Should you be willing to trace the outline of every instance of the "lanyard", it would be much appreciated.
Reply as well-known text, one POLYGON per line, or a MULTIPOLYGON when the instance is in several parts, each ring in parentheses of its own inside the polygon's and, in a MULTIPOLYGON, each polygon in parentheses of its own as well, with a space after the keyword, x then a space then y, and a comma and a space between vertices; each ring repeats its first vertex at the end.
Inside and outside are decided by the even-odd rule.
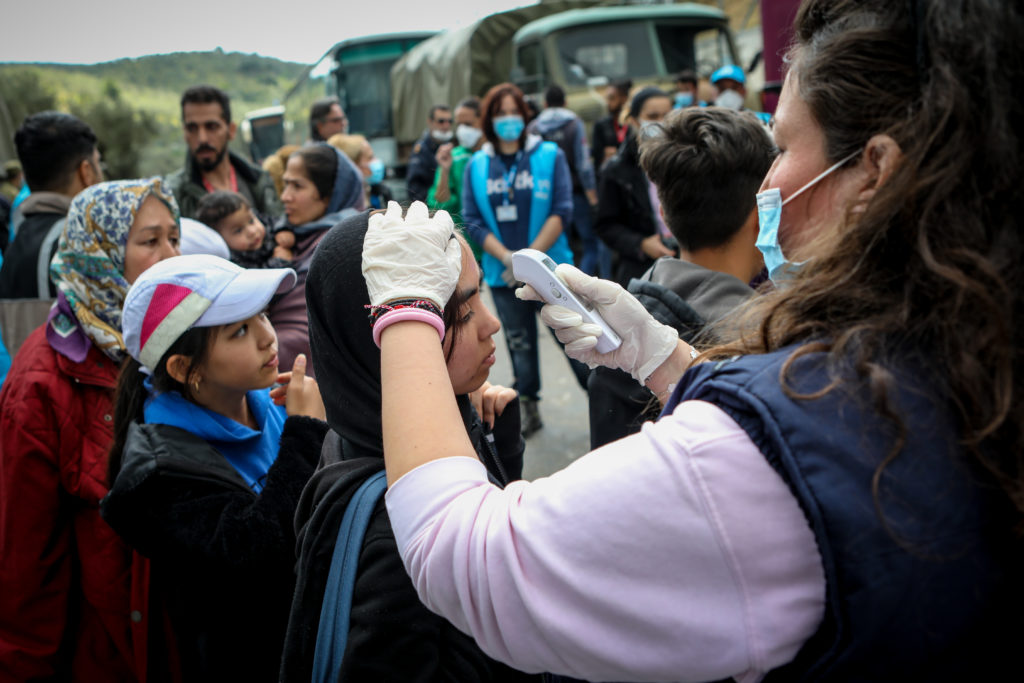
MULTIPOLYGON (((236 172, 233 165, 229 165, 230 172, 229 181, 230 187, 233 192, 238 192, 238 182, 236 172)), ((204 177, 202 181, 204 188, 210 193, 214 192, 217 189, 204 177)))
POLYGON ((514 183, 522 151, 520 150, 515 154, 515 159, 510 168, 505 174, 504 177, 507 187, 507 194, 503 201, 503 205, 508 205, 514 198, 514 183))

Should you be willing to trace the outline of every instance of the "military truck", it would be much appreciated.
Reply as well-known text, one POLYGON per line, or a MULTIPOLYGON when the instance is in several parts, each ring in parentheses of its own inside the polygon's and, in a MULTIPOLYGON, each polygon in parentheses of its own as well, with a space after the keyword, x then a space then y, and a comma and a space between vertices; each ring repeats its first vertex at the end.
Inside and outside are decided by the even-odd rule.
POLYGON ((567 103, 588 125, 605 114, 603 87, 618 79, 630 78, 636 86, 652 84, 673 91, 676 74, 685 69, 693 69, 701 79, 702 99, 711 99, 711 88, 706 79, 721 65, 738 63, 736 50, 726 14, 715 7, 693 3, 661 5, 599 7, 568 11, 536 20, 522 27, 513 38, 514 54, 513 79, 526 95, 539 98, 548 85, 557 84, 566 91, 567 103))

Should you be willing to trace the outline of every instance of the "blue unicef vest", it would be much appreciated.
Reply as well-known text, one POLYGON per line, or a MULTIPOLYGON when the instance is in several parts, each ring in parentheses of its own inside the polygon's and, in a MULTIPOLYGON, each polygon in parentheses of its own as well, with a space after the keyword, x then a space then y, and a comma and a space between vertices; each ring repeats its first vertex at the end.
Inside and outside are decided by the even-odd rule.
MULTIPOLYGON (((541 142, 529 155, 531 173, 533 181, 528 230, 528 241, 532 243, 550 215, 552 203, 553 178, 558 149, 557 144, 550 142, 541 142)), ((490 164, 493 158, 478 150, 470 161, 471 182, 474 198, 481 215, 491 232, 500 241, 501 235, 494 211, 487 193, 487 184, 490 174, 490 164)), ((484 278, 488 285, 494 287, 507 287, 501 276, 505 268, 501 261, 485 252, 482 262, 484 278)), ((546 253, 557 263, 572 263, 572 254, 564 230, 546 253)))
MULTIPOLYGON (((889 529, 880 521, 872 491, 872 477, 894 443, 895 427, 872 411, 870 393, 853 380, 815 400, 799 400, 788 396, 778 378, 793 347, 772 353, 700 364, 685 374, 662 412, 669 414, 680 401, 699 400, 716 404, 741 426, 796 496, 814 533, 826 576, 826 608, 822 625, 790 663, 769 673, 767 680, 906 681, 981 680, 990 674, 1015 670, 1024 630, 1020 544, 1008 530, 1016 518, 1004 495, 958 446, 954 418, 936 390, 929 393, 924 368, 896 372, 897 382, 889 396, 906 424, 907 443, 881 476, 879 502, 889 529)), ((795 393, 810 393, 824 388, 830 381, 825 354, 815 352, 793 363, 786 374, 788 387, 795 393)))

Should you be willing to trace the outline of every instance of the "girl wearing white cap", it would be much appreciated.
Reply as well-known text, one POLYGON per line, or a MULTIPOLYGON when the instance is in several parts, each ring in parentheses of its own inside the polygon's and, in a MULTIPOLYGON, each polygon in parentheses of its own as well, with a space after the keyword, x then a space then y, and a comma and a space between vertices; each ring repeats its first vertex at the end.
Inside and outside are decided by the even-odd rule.
POLYGON ((305 357, 299 356, 291 373, 278 373, 277 337, 264 312, 273 296, 294 286, 295 274, 291 269, 246 270, 216 256, 196 255, 171 258, 140 276, 127 295, 122 321, 126 347, 131 357, 121 372, 115 418, 115 440, 110 459, 111 492, 101 503, 102 516, 135 550, 152 559, 153 585, 169 620, 150 619, 153 628, 168 622, 170 634, 151 633, 150 643, 169 643, 167 653, 150 652, 150 661, 177 661, 184 680, 275 680, 294 582, 294 534, 291 523, 302 487, 314 470, 326 429, 323 406, 315 380, 304 376, 305 357), (277 381, 287 384, 269 392, 277 381))

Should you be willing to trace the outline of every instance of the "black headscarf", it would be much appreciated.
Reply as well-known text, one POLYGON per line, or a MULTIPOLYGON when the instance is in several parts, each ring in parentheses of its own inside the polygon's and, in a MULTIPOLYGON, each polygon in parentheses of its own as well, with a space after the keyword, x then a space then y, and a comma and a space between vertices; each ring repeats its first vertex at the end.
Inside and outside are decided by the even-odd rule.
POLYGON ((310 343, 320 389, 325 404, 327 421, 334 432, 366 454, 383 454, 381 416, 380 351, 374 343, 367 308, 369 298, 361 268, 363 242, 367 228, 369 211, 343 219, 327 233, 319 244, 309 270, 306 285, 310 343))

